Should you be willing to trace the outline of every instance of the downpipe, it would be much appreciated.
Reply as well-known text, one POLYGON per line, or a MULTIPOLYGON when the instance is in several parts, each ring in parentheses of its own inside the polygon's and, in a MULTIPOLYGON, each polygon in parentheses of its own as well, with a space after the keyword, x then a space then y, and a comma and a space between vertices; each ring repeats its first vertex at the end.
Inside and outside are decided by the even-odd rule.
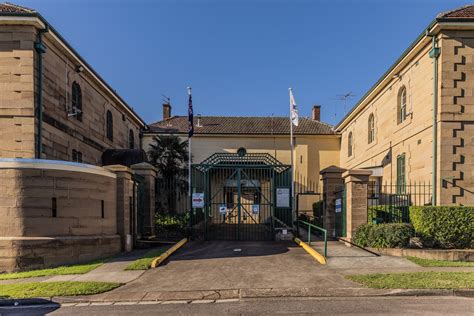
POLYGON ((437 205, 437 165, 438 139, 437 134, 438 128, 437 123, 438 101, 438 59, 442 50, 438 46, 436 35, 429 34, 428 30, 426 35, 432 38, 432 47, 429 53, 429 57, 433 59, 433 103, 432 101, 433 115, 432 121, 433 127, 433 131, 432 156, 433 154, 432 163, 432 184, 433 188, 432 201, 432 205, 437 205))
POLYGON ((35 156, 36 159, 41 159, 42 155, 42 132, 43 110, 43 55, 46 51, 46 48, 43 42, 43 34, 49 31, 49 27, 47 25, 44 29, 40 29, 37 35, 37 39, 34 45, 35 50, 38 55, 37 60, 37 68, 38 74, 37 89, 36 112, 36 116, 38 121, 37 126, 37 134, 35 156))

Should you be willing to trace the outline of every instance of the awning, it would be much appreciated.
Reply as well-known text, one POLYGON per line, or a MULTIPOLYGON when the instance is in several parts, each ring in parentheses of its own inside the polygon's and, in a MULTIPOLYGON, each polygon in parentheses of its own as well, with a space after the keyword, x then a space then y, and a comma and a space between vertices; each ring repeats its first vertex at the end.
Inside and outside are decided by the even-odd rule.
POLYGON ((372 167, 365 167, 361 169, 363 169, 372 171, 371 177, 382 177, 383 175, 383 166, 374 166, 372 167))

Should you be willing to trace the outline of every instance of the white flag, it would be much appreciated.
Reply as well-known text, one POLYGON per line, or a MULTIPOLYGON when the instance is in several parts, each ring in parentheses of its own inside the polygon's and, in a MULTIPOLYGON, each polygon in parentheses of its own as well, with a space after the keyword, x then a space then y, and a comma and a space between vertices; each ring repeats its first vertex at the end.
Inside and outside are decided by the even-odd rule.
POLYGON ((290 100, 290 119, 292 123, 294 126, 298 126, 298 111, 296 107, 296 103, 293 95, 291 87, 289 90, 290 100))

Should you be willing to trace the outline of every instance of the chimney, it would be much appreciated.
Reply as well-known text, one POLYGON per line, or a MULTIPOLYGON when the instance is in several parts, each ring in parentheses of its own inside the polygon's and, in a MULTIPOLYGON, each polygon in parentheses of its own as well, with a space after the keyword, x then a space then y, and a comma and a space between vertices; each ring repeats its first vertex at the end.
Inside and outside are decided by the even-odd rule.
POLYGON ((170 103, 163 103, 162 108, 163 106, 163 120, 169 119, 171 116, 171 107, 170 103))
POLYGON ((319 105, 314 105, 312 111, 312 120, 315 121, 320 121, 320 112, 321 106, 319 105))

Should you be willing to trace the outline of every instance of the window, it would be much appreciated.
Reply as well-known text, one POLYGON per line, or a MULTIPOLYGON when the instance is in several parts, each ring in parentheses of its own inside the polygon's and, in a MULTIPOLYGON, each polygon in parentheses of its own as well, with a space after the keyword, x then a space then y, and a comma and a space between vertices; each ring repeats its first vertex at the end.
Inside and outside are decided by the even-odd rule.
POLYGON ((129 132, 129 147, 130 149, 134 149, 134 135, 133 130, 130 129, 129 132))
POLYGON ((353 135, 351 131, 348 136, 348 157, 351 157, 353 154, 353 135))
POLYGON ((399 92, 398 97, 397 116, 397 123, 399 124, 405 121, 406 117, 407 97, 407 92, 405 87, 402 87, 399 92))
POLYGON ((75 118, 80 121, 82 121, 82 94, 81 89, 78 83, 77 82, 73 82, 72 87, 72 107, 73 113, 76 113, 75 118))
POLYGON ((369 144, 373 142, 375 139, 375 124, 374 113, 370 114, 368 122, 368 142, 369 144))
POLYGON ((111 141, 113 141, 113 119, 112 114, 110 110, 108 110, 106 116, 106 137, 111 141))
POLYGON ((83 161, 82 154, 83 153, 74 149, 72 151, 72 161, 75 162, 82 163, 83 161))
POLYGON ((52 199, 52 217, 57 217, 57 199, 58 198, 54 197, 52 199))
POLYGON ((102 219, 105 218, 105 205, 104 200, 101 200, 101 217, 102 219))
POLYGON ((406 172, 405 161, 405 154, 400 154, 402 155, 397 156, 397 180, 396 178, 397 186, 397 193, 399 194, 403 194, 405 193, 406 179, 406 175, 405 170, 406 172))

